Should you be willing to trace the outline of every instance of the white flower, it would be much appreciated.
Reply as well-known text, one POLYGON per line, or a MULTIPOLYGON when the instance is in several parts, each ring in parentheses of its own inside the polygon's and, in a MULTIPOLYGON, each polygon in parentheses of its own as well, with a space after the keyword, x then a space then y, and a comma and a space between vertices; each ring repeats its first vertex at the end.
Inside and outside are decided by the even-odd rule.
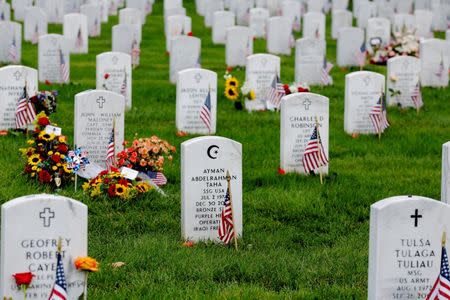
POLYGON ((291 93, 297 93, 298 91, 298 87, 294 84, 293 84, 289 86, 289 89, 291 93))
POLYGON ((242 94, 246 95, 246 94, 250 93, 251 90, 247 82, 244 82, 244 83, 241 88, 241 90, 242 94))

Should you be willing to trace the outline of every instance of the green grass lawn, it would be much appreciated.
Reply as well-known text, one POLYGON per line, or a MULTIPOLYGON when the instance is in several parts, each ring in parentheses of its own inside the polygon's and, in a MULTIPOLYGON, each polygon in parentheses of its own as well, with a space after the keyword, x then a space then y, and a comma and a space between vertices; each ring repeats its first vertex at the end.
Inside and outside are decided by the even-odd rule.
MULTIPOLYGON (((406 194, 422 195, 436 199, 440 199, 441 145, 449 140, 450 108, 447 89, 423 89, 425 107, 418 117, 413 109, 405 111, 390 107, 388 113, 391 125, 380 141, 375 136, 361 136, 355 139, 343 131, 345 75, 351 71, 335 68, 331 71, 335 84, 331 87, 312 87, 312 91, 330 97, 330 175, 321 187, 318 177, 304 177, 293 174, 278 176, 279 156, 280 117, 278 113, 266 112, 249 114, 244 111, 236 111, 221 93, 218 99, 217 135, 233 139, 243 144, 243 235, 239 252, 225 246, 201 243, 192 248, 183 248, 180 230, 180 158, 178 152, 166 172, 169 182, 165 190, 169 197, 163 198, 156 194, 131 202, 92 200, 79 191, 75 193, 72 188, 66 188, 61 194, 81 201, 89 206, 89 255, 101 261, 101 271, 89 277, 89 295, 91 299, 210 298, 290 298, 313 299, 365 299, 367 292, 369 214, 370 204, 387 197, 406 194), (109 264, 124 261, 126 266, 114 270, 109 264)), ((180 148, 180 144, 189 137, 176 137, 175 116, 176 87, 169 83, 169 58, 165 53, 165 40, 163 28, 162 1, 157 1, 143 29, 141 66, 133 72, 133 109, 126 114, 126 140, 132 140, 134 136, 147 137, 155 134, 180 148)), ((111 50, 111 26, 118 23, 118 17, 111 17, 109 23, 102 26, 102 37, 89 40, 89 55, 71 55, 71 85, 39 88, 44 89, 54 88, 60 91, 58 112, 51 117, 63 128, 63 132, 73 143, 73 126, 74 94, 95 87, 95 55, 111 50)), ((21 175, 23 164, 18 149, 25 146, 26 137, 0 137, 0 199, 2 203, 19 196, 50 191, 21 175)), ((211 30, 204 27, 202 17, 196 15, 194 2, 185 0, 185 6, 192 19, 194 35, 202 39, 202 67, 218 72, 220 91, 224 90, 222 76, 225 69, 225 47, 211 44, 211 30)), ((284 83, 294 81, 294 55, 281 57, 281 78, 284 83)), ((37 46, 23 43, 23 64, 37 69, 37 46)), ((330 39, 332 29, 327 27, 327 58, 335 63, 336 42, 330 39)), ((256 40, 254 53, 265 53, 265 40, 256 40)), ((367 70, 386 73, 385 67, 368 66, 367 70)), ((61 26, 51 25, 48 32, 62 33, 61 26)), ((244 78, 244 69, 234 72, 242 82, 244 78)))

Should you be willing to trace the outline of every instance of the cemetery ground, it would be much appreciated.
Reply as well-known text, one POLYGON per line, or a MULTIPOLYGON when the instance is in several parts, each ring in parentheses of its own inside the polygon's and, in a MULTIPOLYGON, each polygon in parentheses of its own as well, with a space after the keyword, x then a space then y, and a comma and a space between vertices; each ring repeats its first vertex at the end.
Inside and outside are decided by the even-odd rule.
MULTIPOLYGON (((72 186, 65 187, 61 194, 81 201, 89 206, 89 254, 101 262, 101 271, 89 277, 89 298, 95 299, 206 298, 278 298, 327 299, 367 299, 368 242, 369 238, 369 210, 372 203, 391 196, 411 194, 440 199, 441 169, 441 146, 449 140, 450 110, 447 89, 423 88, 425 106, 418 116, 414 110, 387 109, 390 126, 380 140, 373 136, 350 137, 343 131, 345 74, 356 69, 332 69, 334 85, 329 87, 312 87, 312 91, 330 98, 330 173, 321 186, 318 177, 305 177, 293 174, 281 175, 277 173, 280 157, 280 114, 270 112, 249 113, 235 110, 232 103, 223 96, 223 75, 226 70, 224 45, 212 45, 211 30, 204 27, 202 18, 196 14, 193 1, 185 1, 185 6, 193 20, 193 35, 202 38, 202 67, 217 72, 219 77, 217 134, 243 143, 243 237, 239 242, 239 250, 209 243, 199 243, 192 247, 184 247, 180 231, 180 144, 192 137, 176 137, 175 102, 176 87, 169 82, 169 58, 166 54, 161 1, 157 1, 143 28, 141 64, 133 73, 133 108, 125 114, 125 140, 132 140, 136 134, 140 137, 159 136, 177 147, 178 152, 165 171, 169 183, 164 189, 168 196, 164 198, 155 193, 135 201, 93 200, 83 194, 80 181, 78 192, 74 192, 72 186), (115 269, 110 264, 118 261, 125 262, 125 266, 115 269)), ((117 23, 117 17, 110 17, 110 23, 102 25, 102 36, 89 40, 89 54, 71 56, 71 84, 62 86, 40 86, 40 90, 57 89, 59 93, 57 112, 50 117, 63 128, 63 132, 73 143, 73 128, 74 94, 95 87, 95 55, 111 50, 111 26, 117 23)), ((22 176, 23 162, 18 149, 26 146, 26 137, 5 136, 0 138, 0 198, 2 203, 20 196, 50 191, 22 176)), ((294 80, 294 55, 281 57, 281 81, 288 83, 294 80)), ((37 68, 37 47, 24 42, 22 64, 37 68)), ((331 39, 330 16, 327 16, 327 58, 335 63, 336 42, 331 39)), ((256 39, 254 53, 265 53, 265 41, 256 39)), ((386 67, 369 66, 365 69, 386 74, 386 67)), ((62 33, 61 25, 50 25, 49 32, 62 33)), ((233 70, 240 81, 244 80, 244 70, 233 70)))

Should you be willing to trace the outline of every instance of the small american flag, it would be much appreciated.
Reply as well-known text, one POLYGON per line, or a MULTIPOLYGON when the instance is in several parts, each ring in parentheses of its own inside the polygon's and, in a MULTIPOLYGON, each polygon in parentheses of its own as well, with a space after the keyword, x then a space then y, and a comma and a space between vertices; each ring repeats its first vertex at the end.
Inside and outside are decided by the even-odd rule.
POLYGON ((426 298, 426 300, 431 300, 450 299, 450 275, 448 259, 447 253, 444 244, 442 247, 440 273, 433 286, 426 298))
POLYGON ((230 190, 228 186, 227 190, 224 203, 224 206, 221 213, 221 218, 218 233, 219 239, 225 244, 229 244, 232 239, 235 235, 234 230, 234 225, 232 211, 232 205, 230 195, 230 190))
POLYGON ((414 89, 411 95, 411 99, 417 109, 418 109, 424 105, 421 93, 420 82, 420 80, 419 80, 414 88, 414 89))
POLYGON ((127 98, 127 74, 125 68, 124 70, 124 78, 120 88, 120 94, 126 98, 127 98))
POLYGON ((246 56, 248 56, 252 54, 251 44, 251 40, 252 38, 250 35, 247 40, 246 47, 246 56))
POLYGON ((364 67, 364 66, 366 62, 367 51, 366 46, 364 40, 363 42, 359 49, 356 51, 355 56, 358 63, 361 68, 364 67))
POLYGON ((35 120, 36 116, 36 113, 34 108, 28 97, 26 85, 25 85, 22 96, 21 97, 19 101, 16 109, 15 116, 16 128, 21 128, 31 123, 35 120))
POLYGON ((332 79, 329 73, 333 67, 334 66, 332 63, 328 62, 326 56, 324 56, 324 59, 323 64, 321 70, 321 79, 323 84, 326 85, 332 84, 332 79))
POLYGON ((266 100, 276 108, 279 109, 281 101, 281 99, 285 94, 284 87, 283 89, 283 84, 281 83, 277 74, 275 74, 274 78, 267 92, 266 99, 266 100))
POLYGON ((319 27, 317 27, 315 33, 315 37, 316 39, 320 39, 321 38, 320 31, 319 27))
POLYGON ((317 125, 316 125, 309 141, 305 149, 302 160, 304 169, 307 174, 311 173, 311 172, 320 167, 328 164, 328 159, 325 153, 320 136, 317 125))
POLYGON ((132 63, 133 67, 135 67, 139 65, 140 55, 140 48, 138 43, 136 39, 133 39, 132 45, 131 48, 132 63))
POLYGON ((38 42, 39 36, 39 29, 38 24, 36 24, 35 29, 31 38, 31 40, 32 44, 36 44, 38 42))
POLYGON ((444 66, 444 62, 442 54, 441 57, 441 62, 440 62, 438 70, 436 74, 437 77, 442 78, 442 77, 444 74, 445 69, 444 66))
POLYGON ((8 56, 9 56, 10 61, 15 62, 17 62, 18 58, 18 51, 16 43, 16 41, 15 37, 13 37, 9 50, 8 56))
POLYGON ((375 130, 376 134, 380 134, 384 132, 385 129, 389 127, 389 124, 387 118, 386 105, 384 97, 384 93, 382 92, 380 97, 379 99, 369 114, 369 116, 371 120, 375 130))
POLYGON ((91 36, 97 36, 99 33, 99 21, 97 17, 96 17, 94 21, 93 28, 92 26, 91 36))
POLYGON ((64 57, 64 55, 61 49, 59 49, 60 57, 60 74, 62 82, 64 82, 64 83, 69 81, 69 69, 64 57))
POLYGON ((57 255, 57 259, 56 280, 52 290, 49 297, 49 300, 67 300, 68 296, 67 289, 67 285, 63 266, 61 253, 58 251, 56 255, 57 255))
POLYGON ((115 166, 115 127, 113 124, 113 128, 111 132, 110 138, 108 144, 106 156, 106 165, 108 170, 115 166))
POLYGON ((200 117, 201 119, 208 129, 209 132, 211 132, 211 97, 210 90, 209 90, 204 103, 203 104, 200 111, 200 117))
POLYGON ((82 48, 84 43, 82 33, 81 26, 78 31, 76 40, 75 47, 78 49, 82 48))
POLYGON ((197 58, 196 64, 195 67, 197 68, 201 68, 201 54, 199 54, 197 58))
POLYGON ((5 21, 5 14, 3 10, 0 15, 0 21, 5 21))
POLYGON ((147 173, 148 177, 152 180, 153 183, 159 186, 163 186, 163 185, 167 184, 167 179, 163 173, 161 172, 156 172, 148 171, 147 173))

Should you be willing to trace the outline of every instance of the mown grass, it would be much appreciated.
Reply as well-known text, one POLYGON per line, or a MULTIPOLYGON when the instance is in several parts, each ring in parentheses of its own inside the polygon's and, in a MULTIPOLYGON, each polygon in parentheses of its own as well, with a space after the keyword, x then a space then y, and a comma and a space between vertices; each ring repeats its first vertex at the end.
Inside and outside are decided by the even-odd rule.
MULTIPOLYGON (((169 196, 165 198, 155 195, 133 202, 122 203, 117 201, 92 200, 68 187, 61 193, 89 205, 89 254, 102 262, 101 272, 90 277, 89 292, 90 299, 225 298, 365 299, 367 291, 369 212, 371 203, 390 196, 405 194, 415 194, 440 199, 441 145, 449 140, 450 110, 447 89, 424 89, 423 94, 426 106, 419 116, 412 110, 389 109, 389 118, 392 125, 380 141, 372 136, 349 137, 343 130, 345 74, 353 70, 334 68, 332 72, 335 83, 332 87, 313 87, 312 91, 330 98, 330 174, 322 187, 317 178, 294 175, 281 176, 276 173, 279 162, 279 114, 267 112, 250 114, 234 110, 233 104, 219 96, 217 134, 243 143, 244 194, 243 199, 244 232, 239 252, 219 245, 199 244, 192 248, 183 248, 180 231, 180 160, 178 154, 167 170, 169 184, 165 190, 169 196), (127 265, 119 269, 112 269, 110 262, 124 261, 127 265)), ((158 1, 143 28, 143 36, 141 66, 133 72, 133 109, 126 114, 126 137, 158 135, 180 148, 180 143, 188 139, 175 136, 175 86, 169 83, 169 57, 165 55, 165 43, 163 32, 162 1, 158 1)), ((95 87, 95 55, 111 49, 111 27, 118 22, 117 17, 111 17, 110 22, 102 27, 102 37, 90 39, 89 54, 71 56, 72 85, 44 87, 40 89, 57 88, 60 92, 58 112, 52 116, 67 136, 73 137, 73 100, 76 93, 95 87)), ((20 176, 23 164, 17 150, 25 145, 25 138, 8 136, 0 138, 0 199, 2 203, 19 196, 50 191, 20 176)), ((202 39, 202 67, 218 72, 220 80, 225 70, 224 47, 211 44, 211 31, 203 26, 203 18, 196 15, 193 1, 184 1, 193 22, 193 33, 202 39)), ((291 82, 294 78, 294 55, 282 57, 282 81, 291 82)), ((24 42, 23 64, 37 68, 37 47, 24 42)), ((330 39, 331 29, 327 26, 328 58, 335 63, 336 42, 330 39)), ((255 53, 265 52, 265 40, 256 40, 255 53)), ((368 70, 386 73, 385 67, 367 66, 368 70)), ((61 26, 51 25, 48 32, 62 32, 61 26)), ((236 70, 235 74, 243 81, 244 70, 236 70)), ((221 80, 219 89, 224 88, 221 80)))

